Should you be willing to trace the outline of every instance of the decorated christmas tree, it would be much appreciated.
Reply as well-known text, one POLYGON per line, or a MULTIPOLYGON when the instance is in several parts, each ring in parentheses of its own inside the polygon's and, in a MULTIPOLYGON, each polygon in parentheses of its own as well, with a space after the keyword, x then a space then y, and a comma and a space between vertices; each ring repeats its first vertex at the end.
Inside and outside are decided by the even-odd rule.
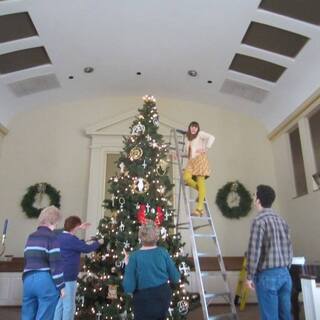
POLYGON ((77 293, 77 319, 95 320, 110 319, 133 319, 132 297, 124 293, 122 283, 125 266, 125 252, 129 253, 140 248, 138 237, 139 226, 144 223, 146 219, 152 219, 160 228, 160 238, 158 245, 166 248, 176 264, 181 274, 181 279, 178 285, 171 284, 173 291, 171 305, 168 311, 168 319, 186 319, 189 306, 189 296, 185 287, 189 270, 187 256, 183 254, 183 245, 180 233, 177 232, 175 213, 172 203, 172 193, 173 185, 169 176, 169 145, 164 142, 162 135, 158 133, 159 127, 159 117, 154 97, 146 95, 143 99, 144 103, 130 128, 130 135, 123 138, 124 146, 118 161, 119 173, 110 179, 110 198, 105 200, 104 205, 111 213, 106 215, 99 223, 97 236, 105 238, 105 244, 98 252, 86 257, 77 293))

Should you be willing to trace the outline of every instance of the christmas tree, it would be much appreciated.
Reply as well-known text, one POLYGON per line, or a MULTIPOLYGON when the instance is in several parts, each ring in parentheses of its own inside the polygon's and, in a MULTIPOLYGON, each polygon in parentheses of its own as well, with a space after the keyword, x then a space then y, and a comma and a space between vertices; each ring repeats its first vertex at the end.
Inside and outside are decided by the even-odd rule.
POLYGON ((125 253, 139 249, 138 231, 141 224, 145 223, 145 219, 152 219, 160 228, 160 239, 158 245, 166 248, 176 264, 181 274, 181 279, 178 285, 171 284, 173 292, 171 304, 168 313, 168 319, 186 319, 189 306, 189 296, 185 288, 189 271, 187 255, 183 254, 183 244, 175 223, 175 213, 172 203, 172 193, 173 185, 169 176, 169 145, 164 142, 162 135, 158 133, 159 125, 159 117, 154 96, 145 96, 143 105, 130 128, 131 135, 124 137, 124 147, 117 164, 120 169, 120 173, 110 179, 110 199, 105 199, 104 206, 110 210, 111 214, 105 216, 99 223, 97 235, 105 239, 105 244, 98 252, 86 257, 77 293, 77 319, 95 320, 110 319, 133 319, 132 297, 123 293, 122 284, 125 265, 125 253))

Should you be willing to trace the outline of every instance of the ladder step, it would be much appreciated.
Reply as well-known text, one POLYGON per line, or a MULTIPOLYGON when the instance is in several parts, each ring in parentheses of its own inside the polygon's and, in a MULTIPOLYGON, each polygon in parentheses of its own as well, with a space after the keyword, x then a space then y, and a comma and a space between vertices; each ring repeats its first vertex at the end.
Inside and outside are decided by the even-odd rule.
POLYGON ((228 292, 219 292, 215 293, 206 293, 205 296, 206 299, 214 299, 222 297, 226 297, 230 298, 230 293, 228 292))
POLYGON ((204 277, 214 277, 223 276, 225 275, 226 277, 226 273, 225 273, 221 271, 203 271, 202 273, 201 271, 201 276, 204 277))
MULTIPOLYGON (((197 202, 196 199, 190 199, 189 202, 193 202, 191 203, 196 202, 197 202)), ((205 204, 207 204, 207 200, 205 198, 204 203, 205 204)))
POLYGON ((217 320, 232 319, 237 319, 236 315, 233 313, 224 313, 226 314, 221 314, 213 316, 211 316, 207 319, 212 320, 217 320))
POLYGON ((194 236, 198 238, 214 238, 217 236, 214 234, 207 234, 195 233, 194 236))
POLYGON ((200 252, 198 252, 198 257, 212 257, 207 254, 209 253, 200 252))
POLYGON ((203 220, 207 221, 211 219, 210 218, 209 216, 195 216, 191 215, 191 218, 195 220, 203 220))

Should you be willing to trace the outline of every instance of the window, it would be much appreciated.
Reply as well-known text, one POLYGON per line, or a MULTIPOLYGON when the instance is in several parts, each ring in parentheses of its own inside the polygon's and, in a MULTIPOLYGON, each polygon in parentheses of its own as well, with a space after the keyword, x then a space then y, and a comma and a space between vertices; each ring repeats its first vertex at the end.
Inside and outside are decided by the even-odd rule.
POLYGON ((318 108, 309 118, 309 123, 311 136, 314 153, 316 169, 319 174, 320 170, 320 108, 318 108))
MULTIPOLYGON (((110 184, 109 179, 114 176, 120 173, 118 172, 120 171, 116 164, 116 162, 119 158, 120 157, 120 153, 108 153, 106 159, 106 167, 105 186, 105 199, 111 199, 111 193, 109 192, 110 184)), ((105 210, 105 214, 109 215, 111 214, 111 210, 107 209, 105 210)))
POLYGON ((294 176, 295 180, 296 194, 297 196, 301 196, 305 194, 307 194, 307 185, 304 164, 302 150, 301 142, 300 137, 299 128, 296 128, 290 132, 289 135, 293 165, 294 176))

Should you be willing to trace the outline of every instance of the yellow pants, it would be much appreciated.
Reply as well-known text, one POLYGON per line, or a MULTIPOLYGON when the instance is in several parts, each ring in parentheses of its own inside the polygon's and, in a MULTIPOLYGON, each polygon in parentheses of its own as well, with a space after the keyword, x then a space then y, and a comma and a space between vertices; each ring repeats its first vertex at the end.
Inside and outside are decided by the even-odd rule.
POLYGON ((192 176, 191 172, 187 170, 185 170, 184 173, 183 178, 186 184, 190 187, 197 190, 198 192, 198 199, 196 209, 199 210, 203 210, 204 206, 204 201, 206 194, 205 177, 203 176, 196 176, 196 180, 193 179, 192 176))

